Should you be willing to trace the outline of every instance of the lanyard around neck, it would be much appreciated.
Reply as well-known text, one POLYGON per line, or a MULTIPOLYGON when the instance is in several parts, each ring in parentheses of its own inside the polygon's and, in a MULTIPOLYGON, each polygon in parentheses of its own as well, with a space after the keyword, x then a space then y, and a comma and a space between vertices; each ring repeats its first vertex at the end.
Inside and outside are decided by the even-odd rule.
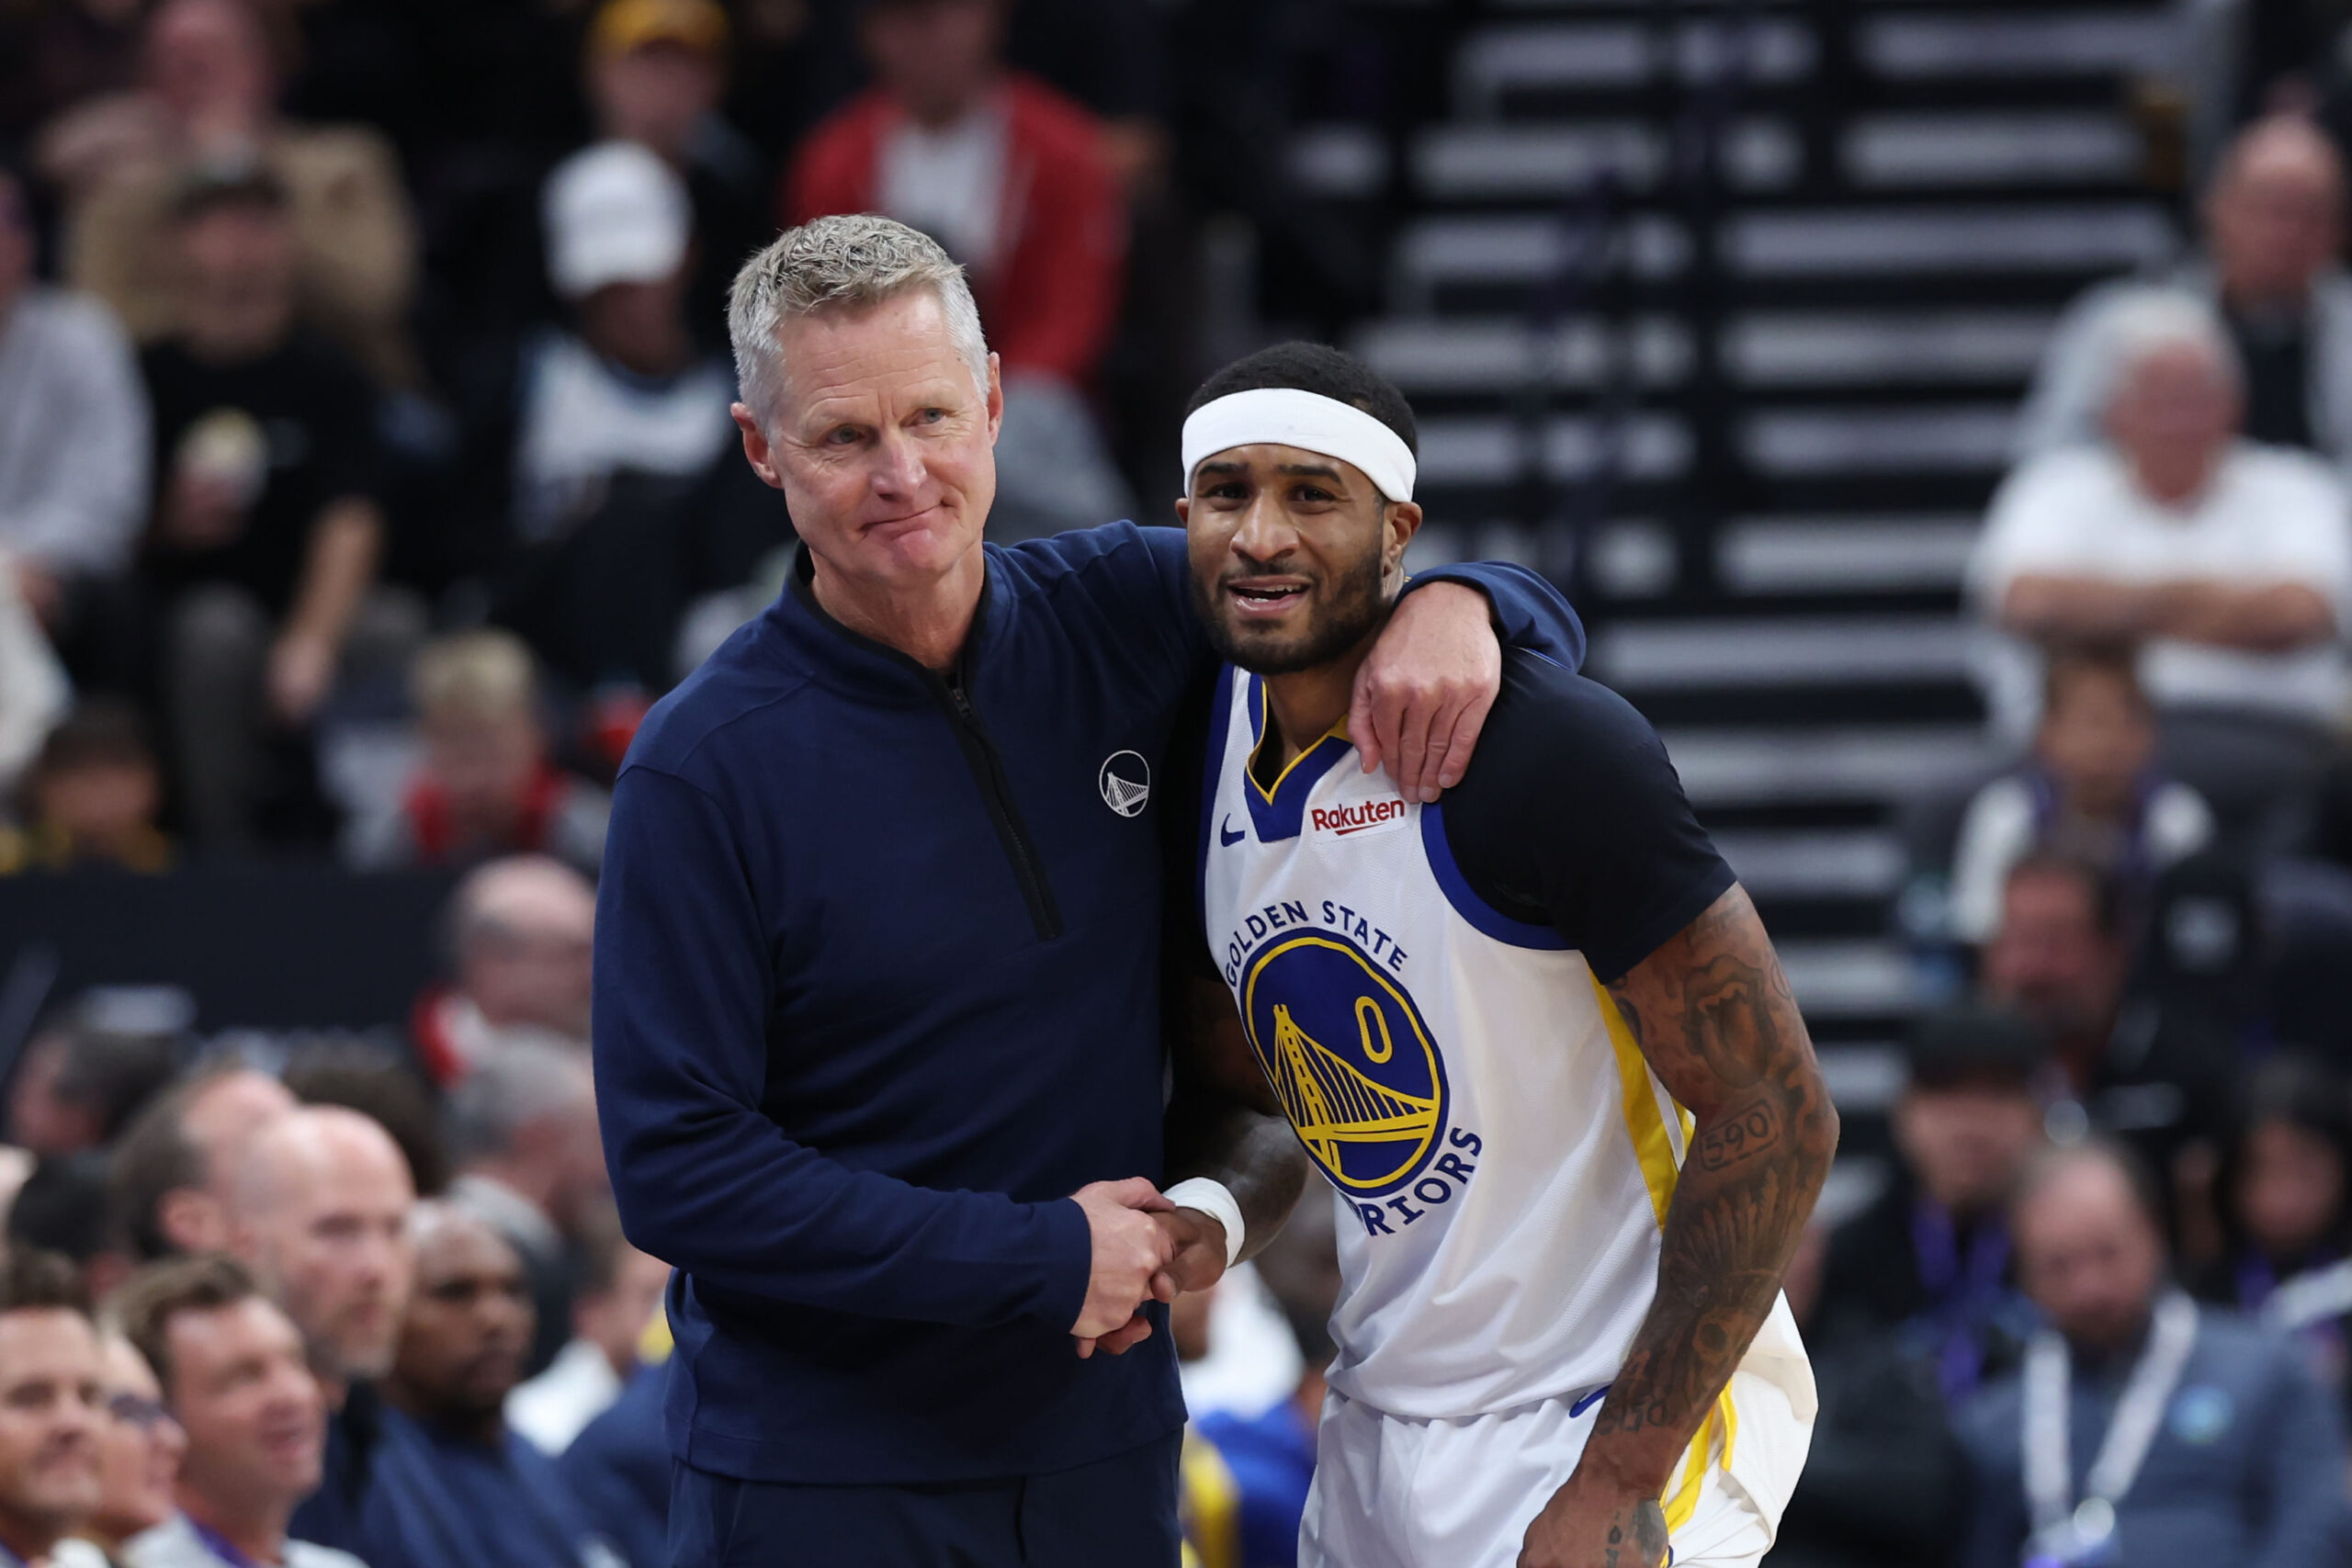
POLYGON ((265 1568, 239 1549, 224 1536, 191 1517, 187 1521, 191 1530, 200 1544, 226 1568, 265 1568))
POLYGON ((2074 1506, 2069 1427, 2071 1358, 2064 1338, 2051 1328, 2038 1332, 2028 1346, 2023 1378, 2022 1421, 2024 1482, 2037 1537, 2073 1527, 2101 1538, 2113 1529, 2113 1506, 2127 1494, 2147 1454, 2192 1347, 2198 1321, 2198 1308, 2185 1294, 2173 1291, 2156 1303, 2149 1342, 2128 1380, 2086 1479, 2083 1506, 2074 1506))

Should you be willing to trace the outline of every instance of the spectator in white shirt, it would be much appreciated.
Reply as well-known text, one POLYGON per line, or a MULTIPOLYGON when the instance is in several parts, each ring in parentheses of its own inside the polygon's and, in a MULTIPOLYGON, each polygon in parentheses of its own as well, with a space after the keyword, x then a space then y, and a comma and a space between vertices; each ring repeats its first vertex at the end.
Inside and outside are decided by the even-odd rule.
MULTIPOLYGON (((2025 463, 2000 490, 1970 570, 1971 588, 1986 617, 2003 631, 2030 642, 2128 640, 2143 644, 2139 676, 2162 717, 2166 768, 2199 788, 2225 821, 2248 820, 2317 769, 2325 730, 2344 709, 2347 678, 2339 636, 2352 592, 2352 534, 2344 491, 2333 472, 2310 455, 2242 441, 2243 382, 2231 342, 2209 306, 2190 296, 2153 289, 2116 308, 2113 374, 2104 400, 2107 443, 2050 453, 2025 463)), ((1996 716, 2013 736, 2029 730, 2036 706, 2036 660, 2014 641, 1997 649, 1989 672, 1996 716)))
POLYGON ((139 369, 126 337, 111 314, 95 299, 33 281, 34 237, 21 186, 0 167, 0 547, 13 570, 15 592, 55 637, 78 643, 98 584, 126 571, 148 500, 150 412, 139 369))
POLYGON ((2156 734, 2153 712, 2135 675, 2133 649, 2120 645, 2058 647, 2048 653, 2042 713, 2031 752, 2021 766, 1979 791, 1962 819, 1952 867, 1950 935, 1974 946, 1990 939, 1999 923, 2004 889, 2011 869, 2037 848, 2052 848, 2092 861, 2136 884, 2146 884, 2161 869, 2204 847, 2214 832, 2211 813, 2197 792, 2154 770, 2156 734))
POLYGON ((526 543, 560 538, 598 508, 611 477, 623 470, 682 478, 698 476, 736 441, 730 416, 735 379, 729 366, 697 348, 685 318, 684 302, 695 249, 691 199, 684 182, 657 154, 633 142, 607 141, 574 153, 549 175, 544 196, 550 280, 573 310, 577 331, 543 338, 526 356, 515 464, 516 524, 526 543))

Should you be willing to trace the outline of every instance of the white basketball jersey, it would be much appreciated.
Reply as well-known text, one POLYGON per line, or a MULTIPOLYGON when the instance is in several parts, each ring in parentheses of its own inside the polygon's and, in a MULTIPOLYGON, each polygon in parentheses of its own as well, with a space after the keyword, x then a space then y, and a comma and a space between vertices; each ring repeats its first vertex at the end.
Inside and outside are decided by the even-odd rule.
MULTIPOLYGON (((1337 732, 1300 756, 1267 792, 1248 767, 1267 722, 1261 681, 1227 669, 1212 716, 1201 871, 1207 938, 1260 1064, 1308 1153, 1336 1190, 1342 1289, 1332 1326, 1339 1354, 1328 1380, 1340 1394, 1399 1417, 1464 1418, 1600 1389, 1616 1375, 1654 1296, 1661 1235, 1691 1123, 1653 1074, 1585 959, 1551 929, 1507 919, 1481 901, 1460 875, 1447 844, 1443 807, 1406 803, 1385 773, 1364 774, 1352 747, 1337 732)), ((1777 1307, 1743 1366, 1783 1383, 1809 1420, 1814 1391, 1786 1304, 1777 1307)))

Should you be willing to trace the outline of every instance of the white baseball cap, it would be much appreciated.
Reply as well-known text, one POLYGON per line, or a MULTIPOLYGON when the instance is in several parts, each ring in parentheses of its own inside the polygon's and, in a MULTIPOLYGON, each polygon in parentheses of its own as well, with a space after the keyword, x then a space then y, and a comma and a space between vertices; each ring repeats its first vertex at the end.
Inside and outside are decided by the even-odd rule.
POLYGON ((692 232, 691 201, 684 183, 657 154, 636 143, 614 141, 594 145, 568 157, 549 176, 544 193, 544 215, 550 280, 565 299, 582 299, 612 283, 655 281, 672 276, 685 259, 692 232))

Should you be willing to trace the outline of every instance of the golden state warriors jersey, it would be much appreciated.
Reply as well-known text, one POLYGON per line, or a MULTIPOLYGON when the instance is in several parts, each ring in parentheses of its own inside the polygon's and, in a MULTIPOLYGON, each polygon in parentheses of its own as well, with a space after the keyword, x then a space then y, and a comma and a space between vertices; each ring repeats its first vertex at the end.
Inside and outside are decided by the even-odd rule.
MULTIPOLYGON (((1487 906, 1464 880, 1449 851, 1444 807, 1407 803, 1385 773, 1365 774, 1343 734, 1328 736, 1262 788, 1249 766, 1268 723, 1261 681, 1227 669, 1212 712, 1204 806, 1202 886, 1208 942, 1258 1060, 1298 1136, 1335 1193, 1343 1286, 1334 1318, 1333 1390, 1394 1416, 1462 1419, 1547 1399, 1592 1395, 1617 1373, 1653 1298, 1664 1223, 1691 1122, 1656 1078, 1586 959, 1549 926, 1527 924, 1487 906)), ((1813 1389, 1785 1303, 1751 1350, 1747 1369, 1790 1361, 1809 1419, 1813 1389)))

